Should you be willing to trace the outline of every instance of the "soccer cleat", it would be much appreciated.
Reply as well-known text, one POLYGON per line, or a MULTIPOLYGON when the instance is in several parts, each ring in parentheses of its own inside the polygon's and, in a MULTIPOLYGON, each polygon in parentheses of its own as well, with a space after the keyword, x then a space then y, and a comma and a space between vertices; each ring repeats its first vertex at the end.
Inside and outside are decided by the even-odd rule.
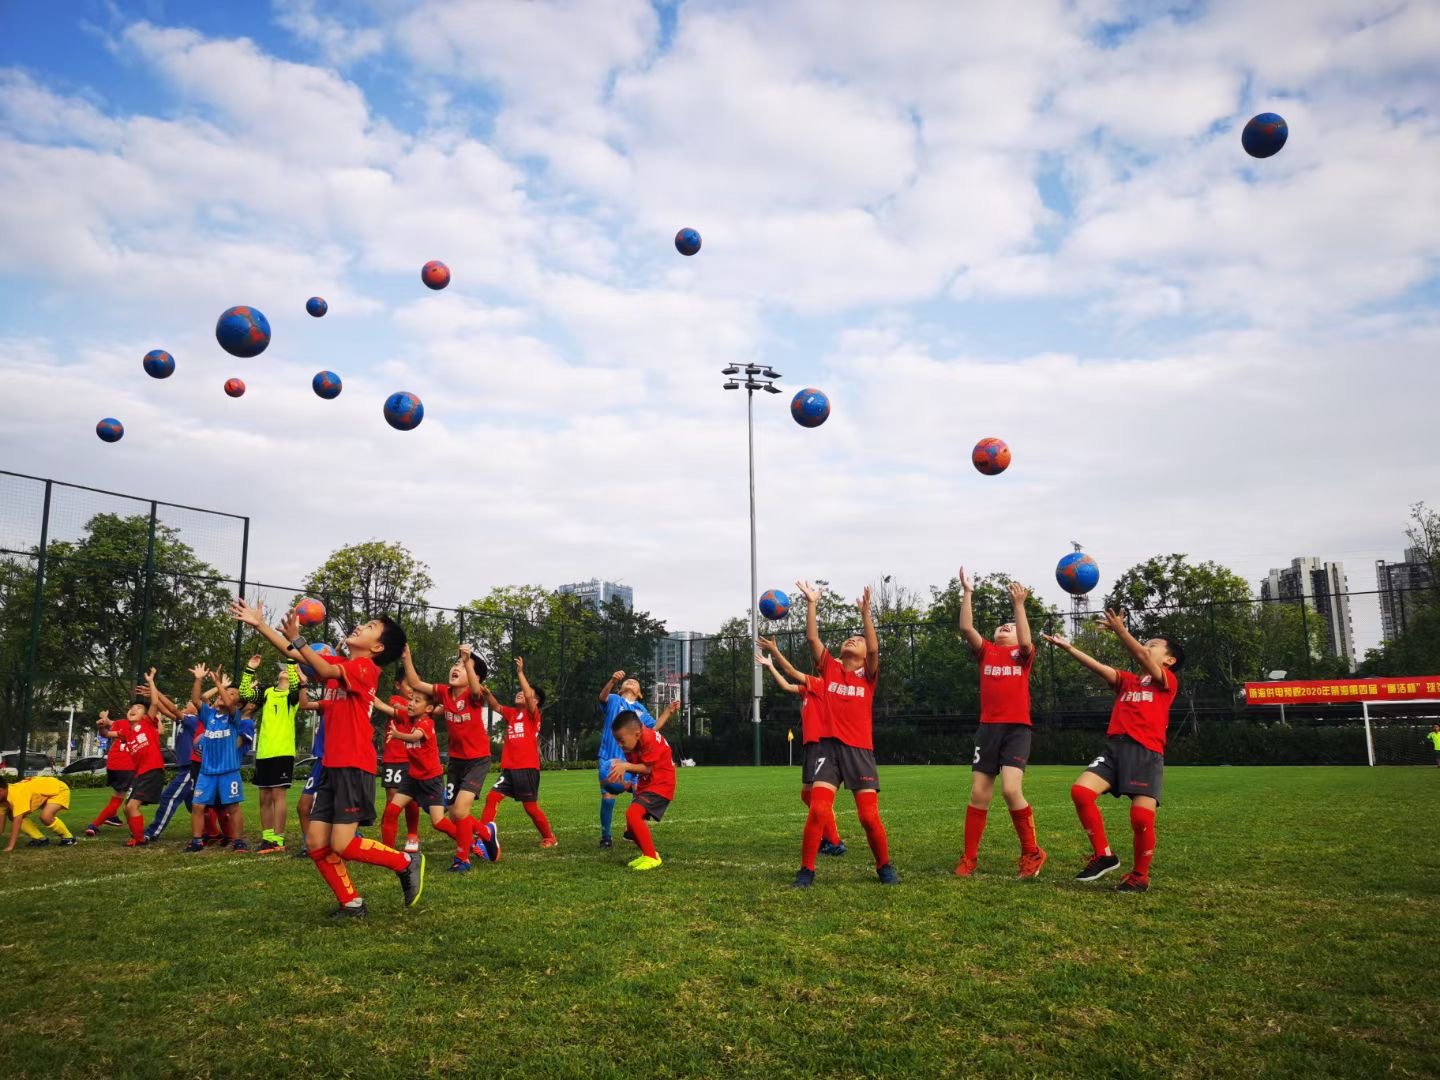
POLYGON ((1040 872, 1048 858, 1047 853, 1042 849, 1037 848, 1036 852, 1021 855, 1019 859, 1017 877, 1022 880, 1038 878, 1040 872))
POLYGON ((124 824, 117 815, 113 815, 103 820, 102 824, 107 827, 118 828, 124 827, 124 824))
POLYGON ((447 872, 461 874, 471 872, 472 866, 470 862, 455 856, 447 872))
POLYGON ((498 828, 495 822, 491 821, 486 828, 489 835, 482 835, 481 842, 485 849, 487 861, 498 862, 501 858, 501 849, 498 837, 498 828))
POLYGON ((599 847, 602 849, 613 849, 613 839, 609 836, 601 836, 599 843, 599 847))
POLYGON ((309 858, 309 851, 302 845, 291 855, 292 859, 309 858))
POLYGON ((882 885, 896 885, 900 883, 900 879, 898 873, 891 863, 887 863, 877 869, 877 873, 879 880, 882 885))
POLYGON ((251 853, 251 850, 245 840, 237 838, 230 843, 231 850, 235 852, 246 853, 251 853))
POLYGON ((41 837, 30 839, 27 843, 26 847, 37 848, 49 846, 50 842, 48 838, 41 837))
POLYGON ((954 876, 965 878, 973 877, 976 871, 977 863, 975 859, 968 856, 962 856, 954 871, 954 876))
POLYGON ((420 849, 420 842, 417 836, 409 836, 406 841, 403 849, 405 853, 417 853, 420 849))
POLYGON ((635 838, 632 832, 629 828, 626 828, 622 835, 624 840, 632 842, 636 839, 635 838))
POLYGON ((1148 891, 1149 885, 1148 878, 1142 877, 1132 872, 1124 877, 1115 887, 1115 892, 1126 893, 1143 893, 1148 891))
POLYGON ((637 859, 632 861, 629 865, 632 870, 639 871, 647 871, 657 869, 663 864, 663 860, 658 857, 642 856, 637 859))
POLYGON ((78 839, 73 836, 69 836, 61 839, 59 842, 59 846, 73 846, 78 844, 78 839))
POLYGON ((425 856, 421 854, 412 856, 408 865, 404 870, 397 872, 402 888, 404 907, 412 907, 418 901, 423 891, 425 863, 425 856))
POLYGON ((84 832, 84 836, 88 838, 95 838, 98 834, 98 828, 93 824, 86 826, 84 832))
POLYGON ((813 885, 815 877, 815 871, 801 867, 798 871, 792 884, 792 888, 801 889, 809 888, 813 885))
POLYGON ((139 839, 132 838, 126 841, 126 846, 131 848, 136 847, 146 846, 149 841, 143 838, 139 839))
POLYGON ((355 919, 365 919, 368 915, 368 909, 362 900, 360 903, 354 906, 346 905, 340 905, 331 913, 329 917, 336 920, 355 919))
POLYGON ((200 852, 204 850, 205 846, 203 842, 200 838, 192 838, 186 845, 183 850, 188 853, 191 852, 200 852))
POLYGON ((262 839, 255 849, 256 854, 261 854, 270 853, 275 851, 279 848, 274 842, 268 839, 262 839))
POLYGON ((1112 855, 1095 855, 1088 861, 1086 865, 1076 876, 1075 881, 1092 881, 1117 868, 1120 864, 1118 857, 1112 855))
POLYGON ((841 856, 845 854, 847 850, 846 846, 843 841, 833 844, 827 840, 822 840, 819 850, 819 854, 830 856, 841 856))
POLYGON ((204 846, 212 846, 217 844, 223 847, 227 842, 225 837, 217 835, 206 835, 203 839, 204 846))
POLYGON ((558 846, 558 839, 552 835, 547 837, 542 838, 539 845, 542 848, 553 848, 558 846))

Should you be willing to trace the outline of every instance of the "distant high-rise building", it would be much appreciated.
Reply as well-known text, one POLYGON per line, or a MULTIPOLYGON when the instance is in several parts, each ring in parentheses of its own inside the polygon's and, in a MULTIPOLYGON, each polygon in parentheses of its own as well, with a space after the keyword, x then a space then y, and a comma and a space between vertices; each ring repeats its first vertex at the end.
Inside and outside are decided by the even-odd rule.
POLYGON ((1261 584, 1261 599, 1277 601, 1302 601, 1324 619, 1330 652, 1344 660, 1350 671, 1357 665, 1353 626, 1350 614, 1348 584, 1343 563, 1323 561, 1315 557, 1301 557, 1293 560, 1289 568, 1271 570, 1261 584))
POLYGON ((696 632, 676 631, 656 641, 654 657, 655 687, 654 691, 655 707, 662 708, 670 702, 679 699, 688 708, 690 704, 690 693, 686 677, 703 673, 708 639, 696 632))
POLYGON ((558 589, 559 592, 578 596, 598 611, 613 599, 619 599, 627 611, 633 611, 633 588, 615 583, 592 578, 588 581, 561 585, 558 589))
POLYGON ((1376 561, 1376 580, 1379 593, 1382 627, 1382 644, 1393 641, 1408 629, 1410 621, 1423 606, 1434 601, 1435 578, 1433 569, 1419 548, 1406 549, 1404 561, 1392 563, 1381 560, 1376 561))

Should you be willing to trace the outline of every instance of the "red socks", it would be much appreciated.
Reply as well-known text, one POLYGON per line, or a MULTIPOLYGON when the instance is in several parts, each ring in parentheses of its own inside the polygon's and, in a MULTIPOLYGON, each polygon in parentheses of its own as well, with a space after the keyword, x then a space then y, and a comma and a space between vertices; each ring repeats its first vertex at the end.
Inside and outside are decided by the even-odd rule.
POLYGON ((537 802, 528 802, 522 804, 543 839, 551 838, 552 833, 546 816, 539 806, 537 802))
POLYGON ((453 839, 457 837, 457 829, 455 824, 448 818, 442 817, 438 821, 434 821, 433 825, 435 829, 449 836, 453 839))
POLYGON ((483 812, 480 821, 481 826, 488 825, 496 817, 496 810, 505 797, 503 794, 492 789, 488 794, 483 812))
POLYGON ((1137 806, 1132 803, 1130 810, 1130 818, 1133 832, 1134 856, 1133 874, 1148 881, 1148 873, 1153 857, 1156 842, 1155 819, 1156 815, 1154 810, 1137 806))
POLYGON ((887 837, 878 810, 878 792, 863 790, 855 793, 857 812, 860 822, 866 833, 877 869, 889 862, 887 837))
POLYGON ((132 838, 137 844, 143 841, 144 825, 142 816, 138 814, 127 817, 127 821, 132 838))
POLYGON ((809 809, 802 837, 802 868, 813 871, 820 844, 826 830, 827 818, 832 829, 834 820, 833 807, 835 792, 828 788, 816 786, 810 791, 808 801, 809 809))
POLYGON ((1101 813, 1097 805, 1097 793, 1079 784, 1074 784, 1071 789, 1071 793, 1081 825, 1089 837, 1095 856, 1106 856, 1111 854, 1101 813))
POLYGON ((386 806, 383 812, 381 825, 382 841, 385 845, 393 848, 396 842, 398 827, 398 820, 402 809, 391 801, 386 806))
POLYGON ((114 815, 124 801, 123 796, 119 795, 114 795, 106 804, 104 808, 92 823, 92 827, 99 828, 105 820, 114 815))
POLYGON ((645 820, 646 811, 642 804, 632 802, 626 812, 626 824, 642 854, 651 858, 658 858, 657 854, 648 825, 645 820))
POLYGON ((404 811, 408 837, 413 838, 418 837, 419 813, 420 808, 418 802, 411 802, 406 804, 404 811))
POLYGON ((967 805, 964 829, 964 858, 973 861, 978 858, 978 852, 988 816, 988 810, 967 805))
POLYGON ((409 856, 388 846, 356 835, 341 854, 341 858, 381 866, 396 872, 404 871, 411 861, 409 856))
POLYGON ((334 854, 329 847, 322 847, 309 852, 310 856, 324 879, 331 888, 340 904, 344 905, 355 899, 358 895, 349 876, 343 860, 334 854))
POLYGON ((455 823, 456 858, 465 862, 469 861, 477 823, 474 817, 468 815, 455 823))
POLYGON ((1039 851, 1033 817, 1033 808, 1028 805, 1024 809, 1009 812, 1019 840, 1022 855, 1032 855, 1039 851))

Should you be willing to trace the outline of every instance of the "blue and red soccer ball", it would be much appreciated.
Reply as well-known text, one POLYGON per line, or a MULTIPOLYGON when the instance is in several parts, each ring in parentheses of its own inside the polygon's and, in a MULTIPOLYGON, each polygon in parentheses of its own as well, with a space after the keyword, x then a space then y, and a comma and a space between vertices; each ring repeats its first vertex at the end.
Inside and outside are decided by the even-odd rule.
POLYGON ((1090 555, 1082 552, 1073 552, 1060 559, 1056 569, 1056 579, 1061 588, 1071 595, 1083 595, 1090 592, 1099 582, 1099 566, 1090 555))
POLYGON ((997 475, 1004 472, 1011 462, 1011 451, 1003 440, 993 437, 980 439, 972 450, 972 463, 979 472, 986 475, 997 475))
POLYGON ((326 611, 324 604, 316 599, 308 597, 301 599, 296 605, 294 611, 301 625, 310 626, 318 624, 325 619, 326 611))
POLYGON ((824 423, 830 414, 830 405, 828 397, 820 390, 815 388, 806 388, 799 391, 792 400, 791 407, 792 416, 799 425, 808 428, 815 428, 824 423))
POLYGON ((243 380, 233 377, 225 381, 223 389, 226 395, 232 398, 240 398, 246 393, 246 385, 243 380))
POLYGON ((684 256, 692 256, 698 253, 702 245, 701 237, 697 230, 687 227, 678 231, 674 240, 677 251, 684 256))
POLYGON ((322 297, 315 296, 308 299, 305 306, 307 313, 313 317, 318 318, 322 317, 328 312, 328 302, 322 297))
POLYGON ((123 424, 116 418, 104 418, 96 424, 96 434, 103 441, 107 443, 114 443, 123 438, 124 432, 123 424))
POLYGON ((417 396, 408 392, 395 392, 386 399, 383 410, 385 419, 393 428, 403 431, 410 431, 419 425, 424 415, 424 405, 417 396))
MULTIPOLYGON (((330 662, 339 658, 331 646, 322 642, 310 646, 311 650, 330 662)), ((300 670, 308 680, 316 679, 316 673, 310 665, 301 663, 300 670)))
POLYGON ((773 621, 783 619, 788 615, 791 602, 789 596, 782 590, 772 589, 766 591, 759 599, 759 612, 768 620, 773 621))
POLYGON ((236 306, 226 310, 216 323, 216 340, 227 353, 240 358, 252 358, 263 352, 270 345, 271 329, 267 319, 258 309, 246 306, 236 306))
POLYGON ((432 260, 424 264, 421 271, 422 282, 429 288, 433 290, 441 290, 447 287, 451 279, 451 274, 447 265, 439 260, 432 260))
POLYGON ((324 400, 331 400, 335 398, 341 393, 343 386, 341 378, 334 371, 322 370, 314 375, 312 382, 312 388, 315 394, 324 400))
POLYGON ((173 356, 163 349, 155 349, 146 354, 142 362, 145 373, 154 379, 164 379, 170 377, 175 371, 175 362, 173 356))
POLYGON ((1245 126, 1242 132, 1242 145, 1247 154, 1253 157, 1263 159, 1277 154, 1284 146, 1288 138, 1288 126, 1285 120, 1277 114, 1268 112, 1256 115, 1245 126))

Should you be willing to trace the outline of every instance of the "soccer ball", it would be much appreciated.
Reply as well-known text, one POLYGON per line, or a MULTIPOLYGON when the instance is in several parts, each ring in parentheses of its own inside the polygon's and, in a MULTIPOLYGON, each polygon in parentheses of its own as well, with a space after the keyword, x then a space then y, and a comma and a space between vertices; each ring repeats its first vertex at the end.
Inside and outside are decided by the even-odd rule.
POLYGON ((252 358, 263 352, 270 345, 271 329, 267 319, 258 309, 246 306, 228 308, 220 317, 216 325, 216 337, 219 344, 228 353, 239 358, 252 358))
MULTIPOLYGON (((337 655, 330 645, 323 643, 313 644, 309 647, 316 653, 328 660, 338 659, 337 655)), ((308 680, 315 680, 316 672, 310 665, 301 663, 299 668, 308 680)))
POLYGON ((312 388, 315 394, 323 399, 328 400, 335 399, 342 391, 342 380, 335 372, 324 370, 316 373, 312 380, 312 388))
POLYGON ((676 234, 674 242, 678 252, 685 256, 692 256, 698 253, 702 245, 701 237, 697 230, 688 227, 682 229, 676 234))
POLYGON ((116 418, 104 418, 96 424, 96 434, 103 441, 107 443, 118 442, 124 435, 123 424, 116 418))
POLYGON ((328 310, 328 304, 326 300, 320 297, 316 296, 308 299, 306 303, 306 310, 312 317, 319 318, 324 316, 328 310))
POLYGON ((229 378, 224 384, 224 392, 232 398, 238 398, 243 396, 246 391, 246 384, 240 378, 229 378))
POLYGON ((324 620, 326 613, 326 609, 321 601, 307 597, 299 601, 296 605, 294 611, 300 623, 307 626, 316 625, 324 620))
POLYGON ((421 273, 422 281, 431 290, 441 290, 447 287, 450 282, 451 275, 447 265, 438 260, 432 260, 423 265, 421 273))
POLYGON ((1056 579, 1061 588, 1071 595, 1083 595, 1091 591, 1099 582, 1099 566, 1092 557, 1082 552, 1073 552, 1061 558, 1056 568, 1056 579))
POLYGON ((759 611, 767 619, 773 621, 783 619, 787 616, 790 606, 790 598, 783 590, 773 589, 765 592, 759 599, 759 611))
POLYGON ((393 428, 403 431, 412 430, 420 424, 424 415, 424 406, 417 396, 408 392, 395 392, 385 401, 383 410, 385 419, 393 428))
POLYGON ((146 374, 155 379, 164 379, 170 377, 175 369, 175 362, 173 356, 163 349, 155 349, 145 355, 143 359, 143 367, 146 374))
POLYGON ((1282 149, 1288 139, 1288 126, 1285 120, 1277 114, 1268 112, 1256 115, 1245 126, 1242 132, 1242 146, 1250 156, 1261 159, 1273 156, 1282 149))
POLYGON ((830 405, 828 397, 817 388, 806 388, 798 392, 792 400, 791 407, 792 415, 797 423, 806 428, 815 428, 824 423, 830 414, 830 405))
POLYGON ((1011 453, 1006 443, 999 438, 987 437, 977 442, 972 452, 972 463, 979 472, 986 475, 997 475, 1005 471, 1011 462, 1011 453))

